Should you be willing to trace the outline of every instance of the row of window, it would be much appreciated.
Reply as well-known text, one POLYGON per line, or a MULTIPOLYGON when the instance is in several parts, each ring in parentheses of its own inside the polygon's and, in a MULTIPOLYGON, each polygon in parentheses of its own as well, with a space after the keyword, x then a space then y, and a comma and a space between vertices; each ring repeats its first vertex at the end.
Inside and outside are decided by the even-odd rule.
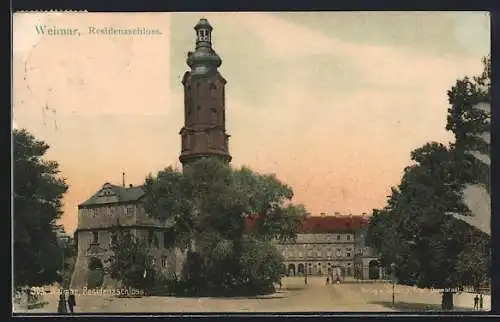
MULTIPOLYGON (((157 232, 153 230, 149 230, 147 235, 144 239, 148 244, 151 247, 159 248, 160 246, 159 240, 157 234, 157 232)), ((163 239, 163 248, 169 248, 173 245, 175 241, 173 233, 168 231, 161 232, 163 239)), ((100 240, 99 231, 92 231, 92 239, 91 244, 99 244, 100 240)), ((113 234, 110 235, 109 245, 111 246, 115 240, 116 236, 113 234)))
POLYGON ((106 207, 102 207, 85 209, 81 210, 82 214, 85 216, 89 215, 93 218, 100 216, 107 216, 109 217, 119 215, 122 213, 126 216, 131 216, 135 215, 135 213, 136 207, 132 205, 128 206, 124 206, 106 207))
MULTIPOLYGON (((335 255, 337 257, 342 257, 343 255, 342 249, 339 248, 334 251, 333 250, 321 251, 316 251, 310 250, 306 252, 307 256, 310 257, 331 257, 335 255)), ((302 251, 286 250, 286 249, 282 251, 284 257, 304 257, 304 252, 302 251)), ((350 248, 346 248, 345 251, 345 257, 351 257, 352 255, 352 249, 350 248)))

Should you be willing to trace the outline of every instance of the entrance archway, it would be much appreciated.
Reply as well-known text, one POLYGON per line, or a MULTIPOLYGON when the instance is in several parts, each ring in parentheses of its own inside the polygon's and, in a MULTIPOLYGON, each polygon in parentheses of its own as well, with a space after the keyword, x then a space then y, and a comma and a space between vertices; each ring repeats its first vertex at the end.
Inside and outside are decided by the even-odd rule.
POLYGON ((89 259, 88 267, 87 282, 87 287, 90 288, 95 288, 100 287, 103 285, 104 277, 104 268, 101 260, 97 258, 93 257, 89 259))
POLYGON ((295 264, 289 264, 288 267, 288 273, 290 276, 294 276, 296 275, 295 264))
POLYGON ((379 265, 378 261, 374 260, 373 260, 369 262, 369 279, 378 279, 380 278, 380 274, 379 265))
POLYGON ((298 265, 298 269, 297 270, 299 275, 303 275, 305 272, 305 268, 303 263, 299 263, 298 265))

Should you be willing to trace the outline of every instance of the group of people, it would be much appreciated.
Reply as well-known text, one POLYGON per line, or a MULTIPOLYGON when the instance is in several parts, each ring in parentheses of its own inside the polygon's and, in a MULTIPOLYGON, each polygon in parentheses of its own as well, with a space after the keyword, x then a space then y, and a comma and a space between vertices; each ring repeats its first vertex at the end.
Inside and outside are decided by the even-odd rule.
POLYGON ((71 293, 69 294, 67 300, 65 297, 65 292, 61 292, 60 297, 59 295, 58 312, 59 313, 74 313, 74 308, 76 305, 76 300, 75 295, 71 293), (69 312, 68 311, 69 308, 69 312))
POLYGON ((474 310, 483 310, 483 296, 481 293, 478 297, 477 293, 476 296, 474 298, 474 310))
MULTIPOLYGON (((331 283, 335 283, 340 284, 341 282, 341 278, 338 276, 337 275, 335 280, 332 275, 331 282, 331 283)), ((330 277, 327 277, 326 280, 326 284, 330 284, 330 277)))

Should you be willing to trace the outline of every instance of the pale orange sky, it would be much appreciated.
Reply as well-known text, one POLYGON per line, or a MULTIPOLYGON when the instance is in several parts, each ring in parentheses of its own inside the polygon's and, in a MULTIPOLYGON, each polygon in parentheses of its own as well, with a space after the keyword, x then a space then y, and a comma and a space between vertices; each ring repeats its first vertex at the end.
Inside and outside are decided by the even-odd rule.
POLYGON ((234 166, 247 165, 260 172, 272 172, 294 188, 296 203, 303 203, 312 214, 337 212, 359 214, 384 205, 391 186, 398 185, 404 167, 409 164, 410 151, 432 140, 446 142, 453 138, 445 129, 448 104, 446 93, 458 78, 479 73, 482 69, 481 58, 489 52, 489 16, 485 13, 366 13, 304 13, 126 13, 14 14, 13 115, 17 127, 26 129, 52 146, 46 157, 58 161, 70 187, 65 199, 65 212, 61 221, 70 233, 77 226, 77 205, 89 197, 106 182, 121 184, 121 173, 125 170, 127 183, 141 184, 147 172, 156 172, 169 165, 179 165, 180 139, 178 133, 183 123, 182 75, 189 68, 185 63, 187 52, 194 49, 194 26, 201 17, 207 17, 213 27, 213 46, 222 58, 221 74, 228 80, 226 91, 227 123, 234 166), (162 36, 97 36, 88 34, 88 26, 124 28, 142 27, 161 30, 162 36), (80 28, 81 36, 38 36, 34 26, 38 24, 50 26, 80 28))

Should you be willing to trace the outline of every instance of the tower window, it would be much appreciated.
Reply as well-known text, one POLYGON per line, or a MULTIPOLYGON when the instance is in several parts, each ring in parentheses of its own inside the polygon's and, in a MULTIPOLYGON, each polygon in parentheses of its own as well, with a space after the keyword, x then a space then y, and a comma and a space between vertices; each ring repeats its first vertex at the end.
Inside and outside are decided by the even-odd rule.
POLYGON ((208 31, 204 29, 203 29, 199 31, 199 40, 202 41, 208 41, 209 37, 208 36, 208 31))
POLYGON ((217 110, 215 108, 211 108, 212 123, 215 124, 217 123, 217 110))

